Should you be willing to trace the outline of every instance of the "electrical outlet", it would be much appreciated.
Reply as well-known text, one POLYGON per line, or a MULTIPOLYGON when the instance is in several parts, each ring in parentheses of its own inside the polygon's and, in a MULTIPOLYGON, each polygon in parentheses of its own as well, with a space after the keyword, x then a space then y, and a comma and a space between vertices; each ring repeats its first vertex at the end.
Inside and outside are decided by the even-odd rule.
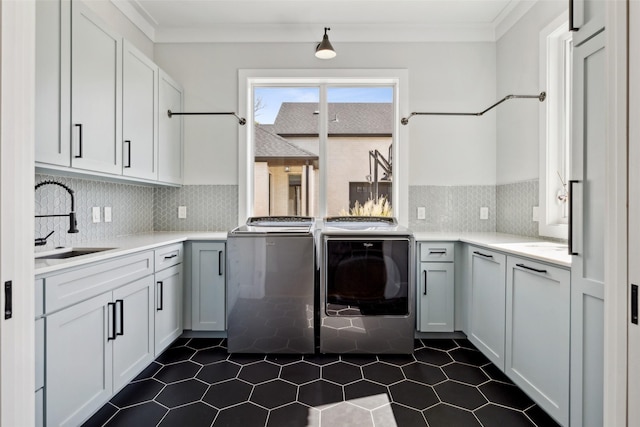
POLYGON ((426 219, 426 208, 424 207, 417 207, 417 218, 418 220, 422 220, 426 219))
POLYGON ((539 213, 538 206, 533 206, 532 209, 532 221, 535 222, 539 222, 539 213))
POLYGON ((101 220, 100 207, 92 207, 92 219, 93 223, 97 223, 101 222, 101 220))
POLYGON ((481 207, 480 210, 480 219, 483 220, 487 220, 489 217, 489 208, 487 207, 481 207))
POLYGON ((110 207, 104 207, 104 222, 111 222, 112 220, 112 208, 110 207))
POLYGON ((179 206, 178 209, 178 218, 181 219, 186 219, 187 217, 187 207, 185 206, 179 206))

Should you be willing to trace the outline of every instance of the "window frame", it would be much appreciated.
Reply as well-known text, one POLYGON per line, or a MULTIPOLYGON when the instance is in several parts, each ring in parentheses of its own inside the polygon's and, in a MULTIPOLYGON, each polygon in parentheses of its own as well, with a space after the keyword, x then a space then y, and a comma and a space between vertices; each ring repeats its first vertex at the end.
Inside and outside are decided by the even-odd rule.
MULTIPOLYGON (((566 77, 572 78, 570 51, 562 52, 571 36, 568 30, 568 13, 565 12, 555 19, 540 32, 539 40, 540 76, 540 87, 547 92, 546 102, 540 103, 539 112, 540 129, 539 134, 540 141, 539 170, 539 202, 538 235, 566 240, 568 236, 567 218, 561 214, 557 199, 559 187, 558 164, 564 161, 566 165, 570 158, 571 118, 571 83, 566 77), (559 154, 561 141, 564 141, 564 160, 559 154)), ((568 169, 562 178, 565 184, 565 191, 568 191, 568 169)), ((565 202, 564 211, 568 209, 567 202, 565 202)))
MULTIPOLYGON (((408 71, 404 69, 325 69, 321 70, 311 69, 298 70, 292 69, 240 69, 239 74, 239 111, 246 111, 247 124, 254 123, 253 108, 253 86, 318 86, 320 90, 320 117, 327 117, 327 86, 370 85, 394 86, 393 101, 394 105, 393 150, 393 157, 398 168, 394 173, 392 186, 394 215, 400 224, 408 225, 408 168, 400 165, 409 165, 409 132, 407 126, 400 126, 401 112, 408 113, 408 71)), ((252 126, 248 125, 239 128, 238 167, 238 220, 241 225, 251 215, 253 207, 253 154, 252 126)), ((321 166, 319 173, 318 217, 324 217, 326 213, 326 168, 321 166)), ((326 120, 320 120, 319 134, 320 140, 319 159, 326 159, 326 140, 329 126, 326 120)))

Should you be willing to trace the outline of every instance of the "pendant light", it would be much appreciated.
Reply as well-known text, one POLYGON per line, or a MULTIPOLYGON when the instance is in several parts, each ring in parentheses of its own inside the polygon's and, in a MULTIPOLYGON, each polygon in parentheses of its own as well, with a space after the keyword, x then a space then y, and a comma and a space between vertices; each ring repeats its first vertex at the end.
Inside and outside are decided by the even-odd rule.
POLYGON ((330 59, 335 57, 336 53, 333 48, 328 38, 327 31, 331 29, 325 26, 324 31, 324 35, 322 41, 317 45, 316 49, 315 56, 320 59, 330 59))

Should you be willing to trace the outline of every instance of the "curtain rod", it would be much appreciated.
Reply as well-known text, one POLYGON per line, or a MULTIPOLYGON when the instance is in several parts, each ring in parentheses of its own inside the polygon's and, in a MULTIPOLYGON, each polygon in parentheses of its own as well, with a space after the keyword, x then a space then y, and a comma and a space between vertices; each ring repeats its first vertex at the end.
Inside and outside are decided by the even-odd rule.
POLYGON ((546 98, 546 92, 542 91, 539 95, 507 95, 502 99, 480 112, 476 113, 467 113, 445 112, 412 112, 408 117, 400 119, 403 126, 408 124, 410 118, 416 115, 429 115, 452 116, 481 116, 488 111, 494 108, 500 104, 508 100, 513 99, 522 98, 537 99, 542 103, 546 98))
POLYGON ((237 118, 240 125, 246 125, 246 119, 240 116, 234 112, 173 112, 170 110, 168 110, 167 114, 169 118, 175 115, 232 115, 237 118))

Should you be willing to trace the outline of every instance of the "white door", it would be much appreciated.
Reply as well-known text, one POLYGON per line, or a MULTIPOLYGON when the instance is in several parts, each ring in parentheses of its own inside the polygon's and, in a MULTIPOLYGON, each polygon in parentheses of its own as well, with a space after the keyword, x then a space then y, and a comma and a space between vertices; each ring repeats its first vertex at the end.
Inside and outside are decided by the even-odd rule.
POLYGON ((226 322, 225 303, 226 296, 225 281, 225 243, 193 243, 192 248, 192 330, 224 331, 226 322))
POLYGON ((121 132, 122 116, 122 38, 116 33, 107 28, 81 1, 74 1, 72 5, 72 63, 71 72, 72 114, 72 167, 94 171, 116 174, 122 174, 122 136, 121 132))
POLYGON ((506 257, 501 254, 470 246, 471 274, 471 308, 469 340, 481 351, 498 367, 504 371, 505 331, 506 275, 506 257))
POLYGON ((450 262, 444 263, 422 262, 419 274, 417 293, 420 304, 418 330, 425 332, 454 332, 454 264, 450 262))
POLYGON ((108 400, 112 394, 112 343, 115 332, 113 326, 113 304, 111 304, 111 293, 107 293, 54 313, 46 318, 46 366, 57 368, 46 370, 45 392, 46 396, 46 425, 50 427, 67 426, 77 426, 108 400))
POLYGON ((570 193, 571 212, 569 241, 572 252, 571 290, 572 294, 571 318, 571 391, 571 416, 572 424, 583 426, 603 426, 604 339, 604 271, 606 179, 605 163, 606 155, 606 75, 605 33, 601 32, 574 49, 573 64, 574 69, 573 122, 570 193))
MULTIPOLYGON (((34 179, 33 166, 34 162, 33 145, 35 70, 34 46, 36 29, 35 20, 35 2, 31 0, 0 2, 0 106, 2 112, 0 116, 0 193, 2 197, 0 201, 0 283, 13 282, 13 312, 11 318, 0 317, 0 426, 29 426, 34 424, 34 347, 33 250, 33 220, 34 204, 33 197, 34 179)), ((0 293, 0 307, 5 307, 6 297, 4 290, 0 293)))
POLYGON ((157 113, 158 81, 158 66, 125 40, 123 47, 123 169, 123 175, 154 180, 157 180, 157 113))
POLYGON ((182 322, 183 293, 182 264, 177 265, 163 270, 155 274, 155 355, 157 356, 173 342, 177 338, 183 333, 182 322))
POLYGON ((183 177, 183 153, 182 116, 168 116, 168 111, 177 112, 182 112, 183 104, 183 92, 181 86, 160 69, 159 80, 159 142, 158 165, 158 179, 163 182, 181 184, 183 177))
POLYGON ((153 276, 150 275, 113 291, 113 300, 115 304, 116 320, 116 338, 113 342, 113 364, 114 392, 124 386, 149 364, 154 358, 154 345, 153 276))

